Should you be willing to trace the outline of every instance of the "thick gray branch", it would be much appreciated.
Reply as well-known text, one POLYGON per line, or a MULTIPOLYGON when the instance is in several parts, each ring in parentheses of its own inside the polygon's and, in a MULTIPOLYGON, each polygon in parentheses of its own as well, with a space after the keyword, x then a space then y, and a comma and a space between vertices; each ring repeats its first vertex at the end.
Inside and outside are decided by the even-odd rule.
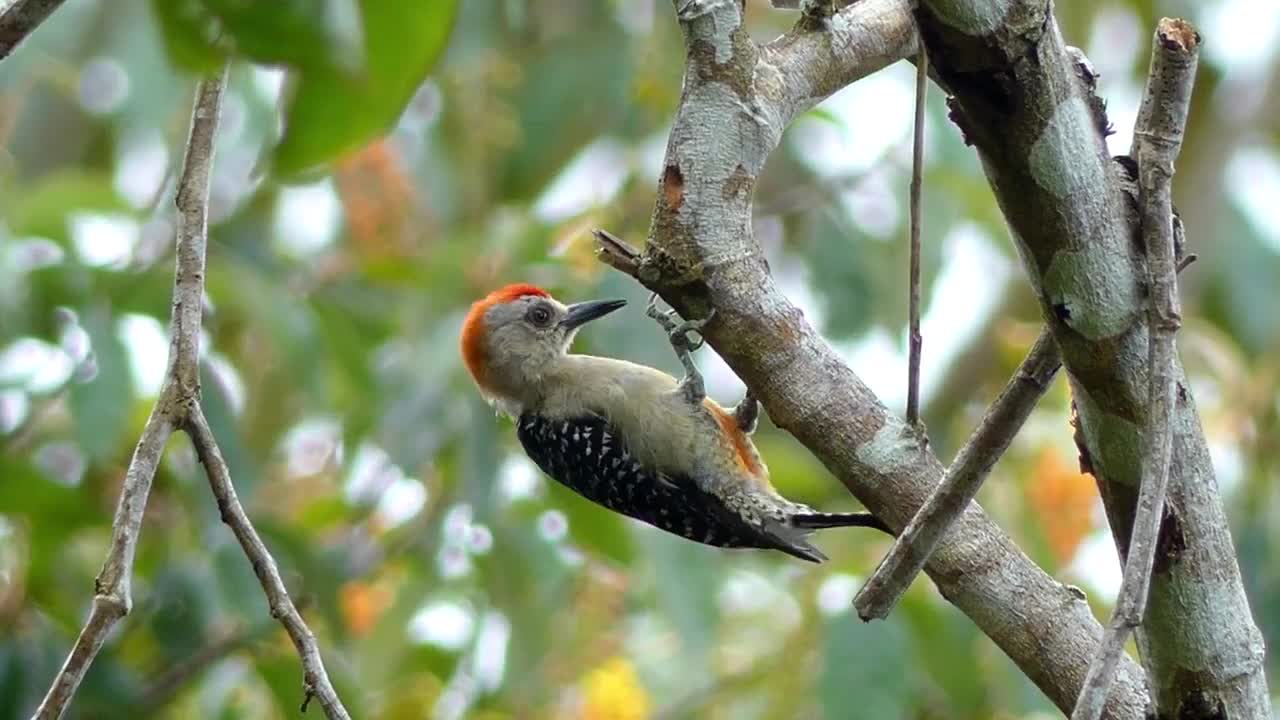
POLYGON ((911 519, 879 566, 855 597, 855 606, 862 619, 884 619, 923 567, 939 541, 970 504, 995 464, 1008 448, 1039 400, 1047 390, 1061 365, 1060 355, 1050 333, 1044 329, 1013 377, 987 411, 978 427, 958 453, 941 482, 935 487, 922 507, 911 519))
MULTIPOLYGON (((683 96, 672 128, 646 252, 637 258, 616 242, 602 245, 602 259, 630 272, 688 317, 705 317, 712 306, 718 312, 703 334, 766 407, 776 424, 792 433, 875 514, 897 529, 903 527, 943 477, 941 463, 919 444, 919 437, 887 410, 777 288, 751 232, 751 198, 756 179, 793 115, 838 88, 834 82, 797 93, 782 70, 796 61, 775 57, 802 41, 812 48, 830 47, 819 38, 781 40, 763 48, 755 47, 742 24, 741 6, 732 0, 675 0, 688 48, 683 96)), ((1080 596, 1042 572, 974 503, 969 505, 925 566, 945 597, 969 615, 1061 709, 1072 707, 1103 631, 1080 596)), ((905 41, 889 50, 873 38, 851 36, 840 82, 850 82, 907 56, 913 48, 905 41)), ((1126 659, 1109 708, 1112 718, 1141 718, 1148 702, 1137 665, 1126 659)), ((896 0, 861 0, 837 15, 851 28, 898 15, 903 28, 912 22, 905 6, 896 0)), ((795 65, 800 87, 809 71, 795 65)))
POLYGON ((1124 570, 1123 581, 1102 651, 1092 665, 1072 720, 1097 720, 1113 678, 1112 670, 1131 631, 1143 621, 1164 505, 1172 450, 1172 416, 1176 383, 1174 338, 1180 322, 1171 192, 1172 176, 1188 116, 1198 54, 1199 35, 1184 21, 1164 18, 1156 29, 1146 91, 1135 130, 1133 154, 1139 166, 1139 199, 1149 287, 1148 406, 1143 431, 1141 485, 1124 570))
POLYGON ((757 81, 775 81, 773 102, 788 117, 793 117, 858 79, 867 75, 869 67, 883 67, 916 54, 917 42, 915 23, 911 16, 912 3, 907 0, 882 0, 875 3, 858 3, 824 20, 820 27, 810 28, 803 22, 790 32, 762 47, 758 71, 764 76, 757 81))
MULTIPOLYGON (((1131 165, 1110 160, 1103 139, 1106 121, 1080 65, 1067 52, 1048 4, 1034 0, 922 0, 917 18, 938 79, 953 95, 952 115, 968 141, 976 147, 1063 356, 1078 411, 1082 453, 1095 472, 1120 554, 1128 549, 1138 502, 1148 395, 1148 331, 1144 265, 1136 215, 1120 187, 1131 165)), ((1263 640, 1251 618, 1200 423, 1179 364, 1174 365, 1179 387, 1168 424, 1173 434, 1172 466, 1145 621, 1137 639, 1162 713, 1174 717, 1208 708, 1228 717, 1264 717, 1268 699, 1262 670, 1263 640)))
POLYGON ((65 0, 15 0, 0 13, 0 60, 7 58, 20 43, 43 22, 62 4, 65 0))

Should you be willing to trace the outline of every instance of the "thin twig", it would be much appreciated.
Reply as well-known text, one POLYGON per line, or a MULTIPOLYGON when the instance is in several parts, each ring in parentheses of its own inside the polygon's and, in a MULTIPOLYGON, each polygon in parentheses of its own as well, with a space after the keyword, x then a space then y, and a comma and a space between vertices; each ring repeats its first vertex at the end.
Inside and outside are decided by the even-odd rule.
POLYGON ((969 505, 993 467, 1006 450, 1039 400, 1047 390, 1061 365, 1060 351, 1047 327, 1041 333, 1010 381, 988 409, 981 422, 953 461, 942 480, 896 540, 892 548, 870 578, 857 593, 854 601, 857 612, 863 620, 886 617, 928 560, 938 542, 969 505))
POLYGON ((28 36, 58 8, 64 0, 16 0, 0 13, 0 60, 7 58, 20 43, 28 36))
POLYGON ((316 638, 301 616, 288 594, 273 557, 264 545, 240 504, 219 447, 200 406, 196 404, 191 409, 183 428, 191 438, 199 458, 205 469, 223 521, 230 527, 250 561, 266 595, 272 616, 280 621, 290 636, 301 659, 304 671, 304 686, 303 711, 313 697, 318 702, 330 720, 350 718, 331 684, 321 658, 316 638))
POLYGON ((1141 483, 1119 596, 1099 654, 1094 660, 1072 716, 1074 720, 1095 720, 1100 717, 1125 641, 1144 616, 1165 499, 1172 448, 1171 418, 1176 384, 1174 336, 1181 322, 1178 294, 1171 193, 1171 180, 1185 129, 1195 75, 1200 38, 1193 25, 1180 19, 1162 18, 1156 29, 1147 87, 1136 124, 1132 154, 1139 166, 1140 204, 1150 292, 1148 358, 1148 408, 1144 430, 1141 483))
POLYGON ((161 397, 152 409, 127 470, 113 522, 112 540, 104 564, 95 581, 95 593, 89 617, 66 660, 33 717, 39 720, 55 720, 63 715, 85 674, 116 623, 129 613, 132 605, 131 578, 135 550, 151 485, 165 445, 174 428, 168 405, 161 397))
POLYGON ((925 107, 926 103, 928 76, 928 62, 925 44, 922 40, 918 46, 912 170, 910 186, 909 348, 908 365, 908 387, 906 413, 906 423, 914 428, 919 426, 919 392, 922 337, 920 332, 921 274, 922 177, 923 169, 925 107))

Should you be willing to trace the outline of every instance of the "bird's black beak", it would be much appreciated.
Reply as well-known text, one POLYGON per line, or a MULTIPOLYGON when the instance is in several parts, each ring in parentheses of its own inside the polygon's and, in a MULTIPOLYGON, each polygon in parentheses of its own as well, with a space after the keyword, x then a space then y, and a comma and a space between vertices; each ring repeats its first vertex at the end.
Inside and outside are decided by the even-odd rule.
POLYGON ((614 311, 626 305, 628 301, 619 299, 600 300, 577 303, 568 306, 568 312, 559 325, 566 330, 573 330, 592 320, 597 319, 614 311))

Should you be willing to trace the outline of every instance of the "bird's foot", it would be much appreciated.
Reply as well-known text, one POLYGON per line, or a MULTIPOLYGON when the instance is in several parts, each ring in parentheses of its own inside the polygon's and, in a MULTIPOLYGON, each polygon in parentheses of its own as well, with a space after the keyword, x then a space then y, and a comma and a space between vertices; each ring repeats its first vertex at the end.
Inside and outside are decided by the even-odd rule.
POLYGON ((676 321, 677 314, 674 310, 662 311, 657 307, 658 296, 655 292, 651 296, 646 308, 646 314, 660 324, 667 333, 671 344, 685 370, 685 376, 680 383, 681 392, 691 404, 700 404, 706 397, 704 380, 693 362, 692 353, 702 347, 706 341, 699 335, 696 339, 690 337, 690 333, 698 333, 715 315, 714 307, 705 319, 676 321))
POLYGON ((760 405, 749 388, 741 401, 734 409, 733 414, 738 428, 746 434, 751 435, 756 429, 758 424, 760 405))

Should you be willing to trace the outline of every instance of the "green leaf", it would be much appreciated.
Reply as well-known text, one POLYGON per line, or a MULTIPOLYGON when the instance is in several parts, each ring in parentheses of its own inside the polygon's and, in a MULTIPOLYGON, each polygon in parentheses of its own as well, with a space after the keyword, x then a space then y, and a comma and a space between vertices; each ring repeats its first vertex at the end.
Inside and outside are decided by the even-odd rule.
POLYGON ((898 617, 911 636, 911 643, 915 652, 915 662, 932 685, 940 689, 955 717, 981 717, 991 710, 984 703, 989 702, 986 685, 975 681, 973 668, 980 661, 973 650, 981 646, 981 634, 973 623, 958 618, 949 606, 936 602, 933 595, 920 592, 909 592, 901 603, 898 617))
MULTIPOLYGON (((500 169, 500 191, 506 200, 533 198, 588 144, 601 135, 618 132, 628 115, 624 110, 631 102, 628 92, 633 62, 628 53, 621 50, 630 40, 620 26, 602 16, 593 32, 574 37, 572 53, 565 53, 558 46, 549 44, 526 56, 521 69, 523 80, 510 99, 524 140, 503 152, 503 165, 500 169)), ((593 4, 595 13, 604 12, 606 4, 593 4)), ((456 128, 454 132, 469 132, 468 128, 456 128)))
POLYGON ((206 7, 216 16, 220 28, 232 37, 236 53, 260 63, 289 65, 306 71, 328 69, 351 73, 361 67, 363 37, 355 0, 276 0, 266 3, 246 3, 239 0, 203 0, 206 7))
POLYGON ((64 242, 68 239, 68 214, 77 211, 108 211, 131 212, 127 203, 116 193, 110 173, 86 170, 66 170, 50 174, 40 179, 24 193, 20 186, 7 188, 0 196, 0 209, 13 236, 37 235, 64 242))
POLYGON ((645 545, 653 561, 653 581, 658 606, 663 614, 673 625, 680 640, 682 656, 694 659, 700 665, 709 662, 716 645, 720 616, 717 598, 724 575, 726 553, 720 549, 694 543, 664 532, 653 530, 648 532, 645 545))
POLYGON ((802 114, 800 119, 809 119, 828 124, 840 129, 847 129, 846 125, 840 117, 833 111, 829 108, 821 105, 814 107, 802 114))
POLYGON ((151 6, 161 33, 166 51, 171 61, 179 67, 202 74, 212 72, 221 67, 226 62, 226 52, 214 46, 210 39, 213 35, 214 18, 205 4, 199 0, 153 0, 151 6))
POLYGON ((285 66, 301 70, 317 69, 351 73, 359 69, 363 58, 363 39, 355 0, 277 0, 267 3, 246 3, 235 0, 153 0, 152 7, 161 30, 169 57, 178 66, 202 73, 216 70, 224 63, 229 49, 237 56, 259 63, 285 66))
POLYGON ((355 78, 332 69, 308 68, 297 76, 287 108, 284 136, 271 156, 271 171, 284 178, 296 178, 390 130, 446 46, 457 5, 456 0, 437 0, 433 2, 395 2, 391 0, 362 0, 360 10, 366 37, 366 60, 361 74, 355 78))
POLYGON ((883 718, 906 717, 911 695, 911 674, 906 670, 912 667, 901 628, 896 621, 862 623, 853 612, 846 612, 829 621, 826 635, 823 667, 819 681, 819 691, 826 718, 856 717, 883 718))
POLYGON ((870 309, 877 307, 876 280, 870 252, 866 252, 867 239, 847 222, 839 212, 833 209, 818 213, 807 228, 808 244, 805 250, 814 285, 825 304, 826 331, 835 337, 845 339, 857 336, 871 324, 873 317, 870 309))
POLYGON ((125 435, 131 431, 129 419, 134 397, 131 377, 125 349, 112 327, 112 317, 104 306, 96 306, 86 311, 82 319, 82 326, 91 338, 93 356, 97 366, 97 374, 89 382, 72 384, 70 395, 79 445, 92 460, 107 460, 120 454, 125 435))

